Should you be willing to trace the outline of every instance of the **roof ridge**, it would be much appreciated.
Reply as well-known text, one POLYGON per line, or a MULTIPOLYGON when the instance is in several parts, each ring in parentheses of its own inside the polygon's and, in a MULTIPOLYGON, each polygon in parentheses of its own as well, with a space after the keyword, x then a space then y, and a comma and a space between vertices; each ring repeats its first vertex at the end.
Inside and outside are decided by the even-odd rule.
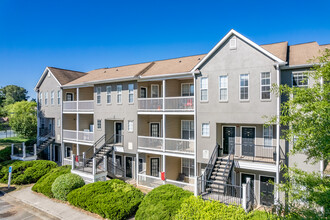
POLYGON ((310 42, 301 43, 297 44, 289 45, 288 46, 292 47, 290 46, 295 46, 305 44, 315 43, 313 42, 317 43, 317 41, 312 41, 310 42))
POLYGON ((151 62, 150 64, 138 73, 133 77, 137 77, 142 75, 146 72, 153 66, 154 66, 155 62, 151 62))
POLYGON ((288 44, 288 41, 281 41, 279 42, 271 43, 265 44, 261 44, 258 46, 262 46, 276 44, 283 43, 287 42, 288 44))
POLYGON ((86 74, 86 72, 83 72, 74 70, 64 69, 65 68, 52 67, 48 66, 48 68, 52 68, 56 69, 69 71, 82 73, 86 74))

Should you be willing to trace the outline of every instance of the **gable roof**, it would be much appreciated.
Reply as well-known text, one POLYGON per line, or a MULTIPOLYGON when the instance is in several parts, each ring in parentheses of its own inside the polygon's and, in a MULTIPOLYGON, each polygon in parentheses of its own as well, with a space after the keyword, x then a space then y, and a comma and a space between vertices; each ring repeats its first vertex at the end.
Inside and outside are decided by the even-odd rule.
POLYGON ((225 43, 228 38, 233 35, 237 36, 238 37, 262 53, 269 57, 275 61, 279 62, 281 64, 285 64, 286 62, 277 57, 263 48, 247 38, 236 31, 232 29, 219 41, 205 57, 194 67, 192 71, 194 71, 198 69, 202 64, 206 62, 211 55, 216 52, 217 49, 220 48, 221 45, 225 43))
POLYGON ((284 61, 287 61, 287 56, 288 42, 286 41, 282 42, 269 44, 261 45, 260 45, 262 48, 268 51, 277 57, 284 61))
POLYGON ((326 44, 322 45, 319 45, 319 46, 322 51, 326 49, 329 49, 330 51, 330 44, 326 44))
POLYGON ((307 64, 308 60, 312 59, 320 55, 320 48, 317 42, 308 42, 310 43, 306 43, 294 45, 289 46, 289 64, 290 66, 297 65, 307 64))

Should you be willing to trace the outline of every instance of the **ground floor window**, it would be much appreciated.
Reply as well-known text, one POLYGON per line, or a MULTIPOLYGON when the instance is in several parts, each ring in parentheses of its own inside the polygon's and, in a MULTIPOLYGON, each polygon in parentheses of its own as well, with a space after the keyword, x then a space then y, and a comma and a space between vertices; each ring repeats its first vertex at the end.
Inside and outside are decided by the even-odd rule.
POLYGON ((194 160, 192 159, 182 158, 182 172, 185 176, 190 177, 194 177, 194 160))

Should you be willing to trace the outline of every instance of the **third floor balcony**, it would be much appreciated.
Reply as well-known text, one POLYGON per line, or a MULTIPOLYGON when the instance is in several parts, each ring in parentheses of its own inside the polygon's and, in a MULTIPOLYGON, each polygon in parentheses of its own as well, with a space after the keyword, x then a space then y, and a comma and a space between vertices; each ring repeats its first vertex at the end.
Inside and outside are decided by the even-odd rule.
POLYGON ((81 112, 90 113, 94 112, 94 91, 93 87, 83 87, 85 88, 64 89, 63 92, 63 111, 64 113, 68 113, 81 112))

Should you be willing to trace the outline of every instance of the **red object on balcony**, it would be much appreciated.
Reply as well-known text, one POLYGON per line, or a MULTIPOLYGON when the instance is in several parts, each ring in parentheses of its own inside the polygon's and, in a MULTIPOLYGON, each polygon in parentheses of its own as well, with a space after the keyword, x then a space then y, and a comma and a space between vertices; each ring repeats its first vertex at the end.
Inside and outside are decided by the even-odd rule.
POLYGON ((161 172, 161 180, 164 181, 165 181, 165 172, 161 172))
POLYGON ((188 99, 186 105, 186 106, 190 107, 193 106, 192 99, 188 99))
POLYGON ((79 162, 78 155, 76 155, 76 159, 75 157, 76 162, 79 162))

